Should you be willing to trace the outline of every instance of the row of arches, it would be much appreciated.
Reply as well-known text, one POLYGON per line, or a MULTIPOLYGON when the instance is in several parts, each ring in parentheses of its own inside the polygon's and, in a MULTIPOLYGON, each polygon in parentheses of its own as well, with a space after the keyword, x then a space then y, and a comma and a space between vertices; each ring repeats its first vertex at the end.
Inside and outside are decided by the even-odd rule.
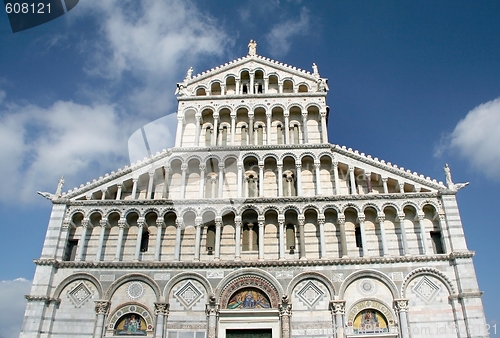
MULTIPOLYGON (((52 298, 58 300, 57 307, 49 302, 48 309, 54 314, 41 319, 48 322, 52 334, 69 333, 66 315, 74 312, 74 306, 68 297, 62 297, 63 293, 71 294, 75 289, 82 286, 95 296, 79 306, 79 324, 82 332, 97 333, 97 337, 125 331, 123 321, 132 318, 128 323, 140 321, 139 326, 149 336, 159 337, 174 336, 181 326, 188 333, 180 323, 186 323, 186 314, 196 319, 190 327, 191 333, 225 331, 228 313, 233 321, 240 317, 247 324, 253 323, 246 311, 248 307, 232 307, 232 301, 240 292, 248 296, 252 292, 261 296, 269 307, 264 308, 269 322, 280 321, 280 332, 274 334, 287 338, 302 332, 301 328, 310 323, 321 324, 349 335, 378 334, 396 334, 401 337, 423 337, 431 332, 419 333, 420 326, 447 325, 466 328, 467 322, 459 316, 461 303, 454 296, 455 289, 446 275, 434 268, 418 268, 407 273, 401 286, 397 286, 386 273, 369 269, 358 270, 339 280, 333 280, 322 272, 300 272, 288 281, 279 280, 266 271, 258 269, 246 269, 228 273, 216 285, 206 278, 204 273, 186 272, 177 273, 165 282, 158 282, 146 274, 132 273, 119 277, 105 289, 97 278, 90 274, 82 272, 70 276, 59 283, 52 298), (428 305, 411 289, 423 281, 430 282, 438 288, 433 307, 427 311, 427 317, 422 317, 421 307, 428 305), (313 302, 310 309, 304 308, 303 293, 313 287, 317 294, 324 294, 324 300, 313 302), (196 303, 179 303, 178 298, 186 288, 197 294, 196 303), (131 285, 142 290, 142 294, 131 301, 123 302, 124 294, 130 294, 131 285), (374 292, 363 295, 356 291, 362 285, 375 287, 374 292), (367 327, 374 332, 366 332, 367 327)), ((260 320, 261 308, 253 306, 252 311, 256 321, 260 320)))
POLYGON ((247 106, 234 107, 224 106, 216 108, 212 107, 206 107, 198 109, 194 107, 188 107, 184 109, 179 120, 177 131, 176 147, 242 146, 276 145, 293 144, 319 144, 328 142, 326 119, 326 111, 320 114, 320 108, 316 103, 312 103, 303 108, 301 105, 292 105, 287 108, 281 105, 276 105, 270 108, 263 105, 258 105, 251 108, 247 106))
POLYGON ((249 152, 239 158, 233 155, 222 157, 212 155, 205 158, 194 155, 185 159, 178 156, 171 157, 165 165, 128 179, 119 184, 115 184, 90 193, 79 199, 114 199, 118 200, 167 199, 244 198, 264 197, 319 196, 406 193, 431 191, 427 188, 393 177, 388 176, 384 173, 371 172, 350 163, 339 162, 326 153, 317 155, 305 151, 298 156, 292 153, 259 155, 255 152, 249 152))
POLYGON ((68 221, 68 231, 61 235, 66 246, 61 248, 60 256, 65 260, 127 261, 132 260, 157 261, 173 260, 180 261, 234 260, 318 259, 346 257, 368 257, 442 254, 450 251, 445 229, 445 220, 431 203, 423 204, 420 208, 413 204, 409 203, 399 207, 387 204, 380 209, 374 205, 368 205, 361 211, 356 205, 348 205, 341 210, 333 206, 326 206, 320 209, 313 205, 300 209, 292 205, 282 208, 270 206, 263 210, 250 206, 245 206, 238 213, 235 209, 227 208, 221 214, 211 207, 200 213, 189 207, 179 214, 173 210, 167 211, 162 215, 152 210, 144 214, 130 210, 122 216, 118 211, 110 211, 105 215, 97 210, 86 215, 76 210, 68 221))
POLYGON ((275 72, 268 73, 263 69, 250 70, 246 69, 242 69, 238 74, 228 74, 222 79, 213 79, 207 85, 201 84, 194 88, 194 95, 199 96, 239 95, 252 94, 268 94, 305 93, 314 91, 316 88, 311 88, 311 82, 303 79, 297 80, 290 76, 282 76, 275 72))

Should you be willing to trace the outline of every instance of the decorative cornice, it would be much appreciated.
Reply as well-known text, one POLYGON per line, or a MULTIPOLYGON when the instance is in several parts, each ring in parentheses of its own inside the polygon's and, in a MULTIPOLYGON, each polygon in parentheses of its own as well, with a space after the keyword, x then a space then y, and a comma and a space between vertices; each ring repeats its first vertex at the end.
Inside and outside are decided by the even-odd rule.
POLYGON ((128 206, 156 205, 167 206, 195 205, 210 204, 224 204, 222 205, 235 204, 240 205, 243 203, 262 204, 277 203, 297 203, 351 201, 384 200, 394 200, 422 198, 426 199, 439 197, 441 195, 436 192, 426 192, 416 193, 401 194, 397 193, 383 194, 347 195, 317 196, 309 196, 305 197, 299 196, 277 197, 269 198, 263 197, 251 198, 217 199, 219 198, 196 199, 178 199, 174 200, 166 199, 144 200, 80 200, 66 201, 67 206, 128 206))
POLYGON ((199 96, 181 96, 177 97, 178 101, 212 101, 220 100, 225 101, 229 99, 260 99, 279 98, 302 97, 326 97, 328 92, 297 92, 295 93, 268 93, 250 94, 228 95, 221 95, 199 96))
POLYGON ((458 258, 471 258, 475 253, 471 251, 465 252, 457 252, 447 255, 404 256, 386 257, 379 257, 343 258, 312 260, 297 260, 283 261, 279 260, 259 261, 219 261, 197 262, 168 261, 162 262, 153 261, 145 262, 98 262, 90 261, 86 262, 74 261, 62 261, 51 259, 38 259, 34 260, 35 265, 48 266, 53 266, 59 268, 114 269, 165 269, 169 268, 176 269, 181 269, 234 268, 242 268, 255 267, 259 268, 280 267, 328 266, 343 265, 363 265, 384 264, 407 263, 420 263, 446 261, 452 261, 458 258))
POLYGON ((61 300, 59 298, 55 298, 44 296, 26 295, 25 294, 25 299, 29 302, 46 302, 44 303, 49 304, 52 302, 56 304, 59 304, 61 300))

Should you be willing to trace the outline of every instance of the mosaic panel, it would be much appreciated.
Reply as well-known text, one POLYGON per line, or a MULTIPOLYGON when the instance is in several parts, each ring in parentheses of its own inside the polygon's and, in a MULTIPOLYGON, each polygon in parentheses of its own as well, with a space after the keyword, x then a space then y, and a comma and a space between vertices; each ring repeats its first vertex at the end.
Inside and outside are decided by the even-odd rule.
POLYGON ((133 300, 135 300, 140 299, 143 295, 145 291, 144 287, 141 282, 133 282, 128 285, 126 292, 127 293, 127 297, 133 300))
POLYGON ((308 308, 313 309, 316 304, 325 296, 325 293, 317 286, 311 281, 308 281, 297 293, 298 299, 308 307, 308 308))

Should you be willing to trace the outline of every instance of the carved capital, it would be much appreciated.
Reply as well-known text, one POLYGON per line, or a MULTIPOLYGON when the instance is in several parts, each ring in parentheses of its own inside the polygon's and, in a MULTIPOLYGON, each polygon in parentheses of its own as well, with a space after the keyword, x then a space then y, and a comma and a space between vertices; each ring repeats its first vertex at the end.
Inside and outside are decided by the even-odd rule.
POLYGON ((408 311, 409 305, 409 300, 407 299, 395 299, 394 302, 394 307, 397 313, 401 312, 405 312, 408 311))
POLYGON ((199 167, 200 171, 205 171, 206 169, 206 164, 200 164, 199 167))
POLYGON ((205 312, 207 316, 218 316, 219 312, 219 305, 217 304, 212 304, 212 302, 208 303, 210 304, 206 304, 206 307, 205 312))
POLYGON ((301 214, 302 215, 298 215, 298 222, 300 226, 303 226, 305 222, 305 216, 301 214))
POLYGON ((285 317, 290 317, 292 314, 292 304, 290 304, 287 296, 284 296, 280 305, 279 303, 279 313, 280 317, 287 316, 285 317))
POLYGON ((331 311, 333 315, 344 315, 345 313, 345 300, 335 300, 330 302, 330 311, 331 311))
POLYGON ((126 223, 125 219, 119 219, 118 222, 118 226, 121 230, 122 229, 126 227, 126 223))
POLYGON ((170 304, 168 303, 162 303, 160 302, 156 303, 156 302, 154 303, 155 309, 154 308, 155 315, 159 315, 168 316, 169 314, 169 308, 170 304))
POLYGON ((107 315, 110 307, 110 303, 109 301, 101 300, 96 300, 95 302, 94 300, 95 306, 95 311, 97 315, 107 315))
POLYGON ((360 223, 365 222, 365 216, 364 215, 362 216, 358 216, 358 222, 360 223))
POLYGON ((156 222, 156 226, 159 228, 163 228, 165 225, 165 224, 164 220, 157 220, 156 222))
POLYGON ((385 220, 385 215, 380 215, 382 216, 377 216, 377 222, 379 223, 383 223, 385 220))
POLYGON ((223 171, 225 169, 225 165, 224 164, 220 164, 218 165, 219 171, 223 171))
POLYGON ((345 216, 343 215, 339 215, 337 221, 338 224, 341 225, 345 224, 345 216))
POLYGON ((108 224, 107 220, 103 219, 102 218, 99 222, 99 225, 102 227, 106 227, 108 224))
POLYGON ((186 171, 188 168, 188 164, 186 163, 182 163, 181 165, 181 169, 182 171, 186 171))

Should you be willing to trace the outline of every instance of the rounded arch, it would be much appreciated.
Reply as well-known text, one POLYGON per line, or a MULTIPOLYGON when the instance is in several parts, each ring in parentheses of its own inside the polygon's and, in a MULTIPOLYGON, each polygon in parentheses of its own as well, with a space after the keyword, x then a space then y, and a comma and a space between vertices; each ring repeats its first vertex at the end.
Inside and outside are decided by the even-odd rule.
POLYGON ((274 205, 266 205, 263 209, 262 211, 264 215, 265 214, 270 211, 275 211, 278 215, 280 214, 280 210, 278 206, 274 205))
POLYGON ((227 73, 224 77, 224 81, 225 83, 228 79, 229 78, 233 77, 233 78, 237 79, 240 77, 237 74, 233 73, 227 73))
POLYGON ((203 160, 201 156, 197 154, 193 154, 186 158, 186 163, 188 163, 193 160, 197 160, 201 163, 203 163, 203 160))
POLYGON ((254 111, 259 108, 265 109, 263 110, 266 112, 268 111, 268 107, 266 105, 262 104, 256 104, 252 106, 252 111, 254 111))
POLYGON ((156 218, 160 217, 160 213, 161 213, 159 209, 155 207, 150 207, 148 208, 143 211, 143 215, 145 216, 151 213, 153 213, 158 217, 156 218))
POLYGON ((185 113, 191 110, 193 110, 195 113, 196 114, 199 112, 197 108, 194 106, 186 106, 188 107, 184 107, 182 111, 182 115, 185 116, 185 113))
POLYGON ((380 208, 382 212, 385 212, 385 209, 389 207, 390 208, 394 208, 394 209, 398 215, 402 210, 398 205, 392 202, 387 202, 383 204, 382 204, 381 208, 380 208))
POLYGON ((318 110, 322 110, 321 109, 320 105, 314 102, 311 102, 309 103, 304 107, 307 111, 310 107, 314 107, 318 109, 318 110))
POLYGON ((73 282, 80 280, 85 280, 91 283, 96 287, 98 294, 99 298, 102 298, 103 294, 103 289, 101 284, 98 279, 89 273, 82 272, 80 273, 76 273, 64 279, 59 283, 54 292, 54 298, 59 299, 62 292, 66 286, 73 282))
POLYGON ((153 279, 146 275, 139 273, 132 273, 121 277, 116 280, 111 284, 106 292, 104 299, 110 300, 113 295, 120 286, 129 281, 141 281, 150 286, 153 290, 158 301, 160 294, 160 289, 157 283, 153 279))
POLYGON ((310 152, 304 152, 300 154, 299 157, 300 160, 303 160, 303 158, 308 156, 312 158, 314 161, 318 160, 318 159, 314 153, 310 152))
POLYGON ((285 205, 287 206, 283 207, 282 212, 283 210, 283 214, 290 210, 292 210, 296 212, 297 212, 298 215, 300 215, 302 214, 298 206, 294 205, 285 205))
POLYGON ((206 214, 207 213, 212 212, 215 216, 219 216, 219 212, 215 207, 209 206, 204 208, 200 211, 200 216, 202 216, 206 214))
POLYGON ((302 111, 304 107, 298 102, 294 101, 287 104, 287 110, 289 110, 295 107, 302 111))
POLYGON ((238 214, 241 215, 246 211, 249 210, 251 210, 257 213, 258 214, 260 214, 260 209, 257 205, 251 204, 243 204, 238 210, 238 214))
POLYGON ((269 109, 271 110, 271 111, 275 109, 276 108, 280 108, 284 111, 286 111, 286 109, 285 105, 284 105, 280 103, 274 103, 274 105, 273 103, 269 109))
POLYGON ((297 160, 298 159, 296 154, 291 152, 287 152, 283 153, 280 157, 280 160, 283 161, 283 159, 287 157, 292 157, 296 162, 297 160))
POLYGON ((440 211, 441 207, 440 207, 439 203, 436 202, 438 201, 428 200, 424 200, 419 203, 420 211, 423 211, 424 207, 428 205, 434 207, 436 213, 440 211))
POLYGON ((218 107, 217 108, 217 113, 219 113, 220 115, 221 110, 225 109, 229 109, 227 110, 232 111, 232 107, 228 105, 222 105, 218 107))
POLYGON ((346 290, 348 286, 354 282, 354 281, 364 277, 374 278, 378 280, 384 284, 388 287, 392 295, 393 299, 397 299, 399 294, 397 287, 394 283, 388 276, 381 272, 376 270, 368 269, 357 271, 347 276, 343 282, 339 290, 339 295, 340 299, 343 299, 346 290))
POLYGON ((212 111, 212 113, 216 111, 216 108, 211 104, 207 104, 204 106, 200 107, 198 111, 201 113, 202 113, 206 110, 208 110, 212 111))
POLYGON ((341 211, 342 213, 346 213, 344 212, 349 208, 350 208, 354 209, 357 213, 358 215, 361 214, 361 210, 360 210, 359 206, 353 203, 347 203, 343 205, 342 204, 341 211))
POLYGON ((136 208, 131 208, 127 210, 126 210, 124 214, 123 213, 123 218, 126 219, 130 214, 135 213, 139 216, 138 217, 142 216, 142 214, 140 210, 136 208))
POLYGON ((241 160, 245 160, 247 157, 251 157, 252 156, 256 158, 260 163, 261 159, 261 158, 257 153, 253 152, 249 152, 242 155, 241 160))
POLYGON ((455 294, 456 290, 450 280, 445 274, 440 271, 430 267, 424 267, 422 268, 418 268, 412 271, 407 275, 403 281, 401 288, 401 296, 403 299, 406 295, 406 291, 407 287, 412 280, 419 276, 426 275, 431 275, 436 278, 440 280, 446 287, 450 295, 455 294))
POLYGON ((224 163, 229 159, 235 159, 233 160, 238 161, 238 156, 236 154, 232 153, 227 153, 229 154, 224 155, 222 159, 222 160, 224 163))
POLYGON ((215 291, 216 300, 218 298, 220 306, 226 306, 230 298, 237 290, 248 287, 254 287, 266 293, 271 303, 272 308, 278 308, 281 296, 284 295, 284 291, 280 283, 268 272, 260 269, 252 268, 244 268, 233 272, 224 277, 219 283, 215 291))
POLYGON ((416 214, 418 214, 421 209, 420 208, 418 204, 412 201, 404 201, 401 205, 400 207, 401 211, 405 212, 404 211, 405 207, 409 207, 413 208, 416 214))
POLYGON ((320 210, 318 206, 315 204, 307 204, 302 208, 302 212, 304 215, 306 211, 309 210, 313 210, 317 212, 318 217, 323 214, 320 210))
POLYGON ((127 302, 122 304, 121 304, 112 311, 108 317, 106 326, 108 330, 113 330, 119 325, 119 321, 123 319, 125 315, 130 314, 136 314, 146 322, 146 327, 144 331, 151 332, 154 330, 154 319, 153 312, 148 307, 141 303, 135 302, 127 302))
POLYGON ((279 156, 274 153, 266 153, 262 155, 263 162, 264 161, 268 158, 272 158, 276 160, 278 163, 279 159, 279 156))
POLYGON ((398 320, 396 320, 396 315, 391 306, 388 305, 384 302, 379 299, 375 298, 364 298, 353 303, 346 312, 346 322, 352 324, 357 316, 361 311, 369 309, 373 309, 379 311, 384 316, 387 321, 388 327, 388 332, 393 332, 396 328, 398 320))
POLYGON ((181 212, 179 216, 180 219, 184 219, 184 216, 187 214, 185 213, 191 212, 195 214, 195 216, 199 216, 197 211, 196 208, 192 207, 185 207, 181 212))
POLYGON ((321 160, 321 158, 325 156, 330 158, 331 161, 334 161, 334 156, 331 152, 323 151, 324 152, 320 152, 317 156, 318 159, 321 160))
POLYGON ((323 214, 329 209, 335 210, 338 213, 336 214, 340 214, 341 212, 338 206, 333 204, 326 204, 328 205, 324 205, 321 210, 323 214))
POLYGON ((177 210, 174 208, 167 208, 163 210, 162 211, 160 215, 163 219, 164 218, 166 214, 171 213, 173 213, 176 217, 176 218, 178 217, 177 210))
POLYGON ((221 209, 220 212, 220 216, 223 216, 227 214, 232 213, 236 216, 238 215, 237 212, 236 208, 234 206, 230 205, 231 206, 226 206, 221 209))
POLYGON ((105 215, 105 219, 107 219, 108 220, 111 215, 116 214, 118 215, 120 219, 123 217, 122 212, 123 211, 117 208, 113 208, 109 210, 108 210, 105 215))
POLYGON ((203 160, 202 164, 203 163, 204 163, 211 159, 215 159, 216 160, 220 163, 221 163, 221 159, 219 155, 211 153, 208 153, 203 160))
POLYGON ((307 271, 298 274, 291 280, 287 288, 286 293, 291 298, 292 292, 297 285, 304 280, 309 279, 314 279, 324 284, 328 290, 330 294, 330 300, 334 300, 336 293, 335 288, 331 280, 324 275, 318 272, 311 271, 307 271))
POLYGON ((163 296, 167 299, 173 287, 180 282, 184 280, 192 279, 197 281, 202 284, 206 291, 207 296, 210 297, 214 293, 211 285, 207 279, 199 273, 193 272, 181 272, 170 279, 165 286, 163 292, 163 296))
POLYGON ((249 112, 252 111, 249 105, 245 104, 241 104, 237 106, 233 109, 233 110, 237 112, 240 109, 246 109, 248 113, 249 112))
POLYGON ((366 209, 369 208, 374 208, 377 213, 377 214, 381 213, 381 208, 380 210, 379 206, 372 202, 367 202, 361 206, 362 213, 365 213, 366 209))
MULTIPOLYGON (((74 211, 73 209, 69 215, 69 221, 70 219, 71 221, 76 214, 81 214, 83 219, 84 218, 86 217, 86 212, 82 209, 75 209, 74 211)), ((109 215, 109 212, 108 213, 109 215)))
POLYGON ((97 214, 101 216, 101 219, 103 219, 104 215, 104 213, 102 209, 95 208, 90 210, 87 213, 88 216, 86 217, 90 218, 95 214, 97 214))

